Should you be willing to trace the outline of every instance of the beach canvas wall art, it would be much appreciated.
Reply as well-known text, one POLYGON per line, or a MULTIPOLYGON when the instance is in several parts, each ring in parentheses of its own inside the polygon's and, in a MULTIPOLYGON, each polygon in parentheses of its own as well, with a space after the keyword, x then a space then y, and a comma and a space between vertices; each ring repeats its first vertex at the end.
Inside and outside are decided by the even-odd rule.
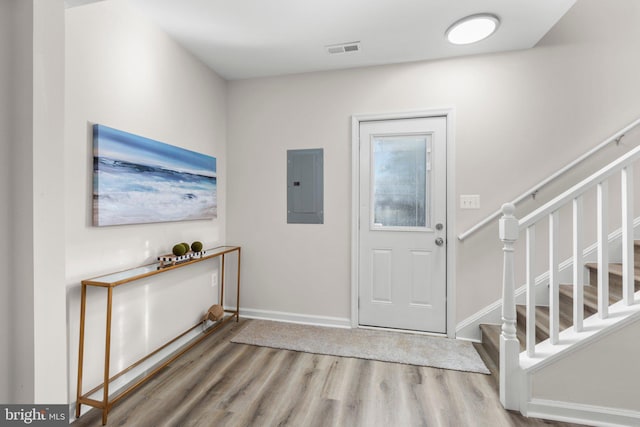
POLYGON ((216 158, 97 124, 93 128, 93 225, 100 226, 211 219, 217 217, 217 189, 216 158))

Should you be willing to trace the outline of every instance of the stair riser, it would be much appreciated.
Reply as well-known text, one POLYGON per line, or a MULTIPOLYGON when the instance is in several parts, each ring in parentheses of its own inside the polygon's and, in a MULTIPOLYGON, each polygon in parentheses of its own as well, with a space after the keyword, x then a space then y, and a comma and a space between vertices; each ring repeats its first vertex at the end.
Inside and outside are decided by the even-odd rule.
POLYGON ((489 356, 495 365, 495 366, 499 367, 499 338, 497 337, 499 334, 499 329, 492 332, 490 329, 493 327, 490 325, 481 325, 482 335, 482 345, 486 352, 489 356))
MULTIPOLYGON (((548 316, 543 313, 536 313, 536 344, 545 340, 549 337, 548 332, 548 327, 540 327, 546 322, 548 325, 548 316)), ((519 306, 517 312, 517 327, 519 333, 520 331, 522 335, 526 337, 526 318, 527 318, 525 306, 519 306)), ((526 347, 526 340, 524 344, 526 347)))
MULTIPOLYGON (((571 294, 567 294, 560 292, 560 301, 561 311, 566 310, 573 315, 573 296, 571 292, 571 294)), ((593 304, 589 304, 589 302, 585 299, 583 315, 584 315, 584 319, 596 313, 597 311, 597 303, 593 304)))
MULTIPOLYGON (((622 277, 617 274, 609 274, 609 292, 614 302, 621 300, 622 290, 622 277)), ((591 286, 597 286, 598 282, 598 271, 595 269, 589 269, 590 280, 591 286)), ((640 290, 640 282, 635 280, 635 291, 640 290)))

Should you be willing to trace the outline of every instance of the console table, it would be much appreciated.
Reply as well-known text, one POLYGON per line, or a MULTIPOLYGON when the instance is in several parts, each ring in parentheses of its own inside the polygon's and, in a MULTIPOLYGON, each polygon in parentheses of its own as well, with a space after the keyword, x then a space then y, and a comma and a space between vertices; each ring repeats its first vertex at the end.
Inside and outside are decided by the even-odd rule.
POLYGON ((241 248, 237 246, 222 246, 206 250, 204 255, 178 264, 162 266, 159 262, 123 271, 88 279, 81 282, 81 302, 78 371, 77 386, 76 418, 80 417, 81 405, 85 404, 102 410, 102 424, 106 425, 108 413, 113 405, 203 340, 210 334, 232 319, 239 320, 240 268, 241 248), (204 331, 202 335, 191 341, 158 365, 154 366, 150 372, 130 385, 116 396, 109 398, 109 383, 137 366, 187 334, 203 324, 198 323, 127 368, 110 377, 110 355, 113 289, 137 280, 163 273, 180 268, 184 268, 196 263, 220 257, 220 304, 224 305, 225 255, 237 251, 237 285, 236 306, 235 310, 223 310, 229 314, 204 331), (86 303, 87 286, 104 287, 107 291, 104 372, 104 382, 83 395, 82 388, 86 303), (101 401, 89 397, 103 388, 101 401))

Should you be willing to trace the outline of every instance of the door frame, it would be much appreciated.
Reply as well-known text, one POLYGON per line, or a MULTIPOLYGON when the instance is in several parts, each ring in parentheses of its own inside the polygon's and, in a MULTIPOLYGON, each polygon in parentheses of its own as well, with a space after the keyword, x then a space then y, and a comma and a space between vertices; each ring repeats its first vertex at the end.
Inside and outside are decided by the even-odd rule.
POLYGON ((456 210, 455 195, 455 175, 454 171, 455 137, 454 132, 455 112, 454 108, 438 109, 376 114, 358 114, 352 116, 352 135, 351 139, 352 151, 352 168, 351 245, 351 328, 361 327, 358 323, 359 311, 358 303, 359 291, 359 213, 360 151, 360 123, 370 121, 441 117, 445 117, 447 133, 446 138, 446 212, 447 230, 446 237, 447 241, 446 252, 446 335, 450 338, 455 338, 455 273, 456 269, 455 248, 457 241, 455 215, 456 210))

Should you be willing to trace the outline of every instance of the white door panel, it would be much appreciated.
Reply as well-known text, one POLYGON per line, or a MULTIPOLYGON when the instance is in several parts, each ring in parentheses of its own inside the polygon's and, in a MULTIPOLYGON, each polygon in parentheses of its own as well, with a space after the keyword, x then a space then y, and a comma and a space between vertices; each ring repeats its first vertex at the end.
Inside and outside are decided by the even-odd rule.
POLYGON ((436 239, 446 237, 446 119, 442 117, 414 119, 360 122, 360 182, 359 195, 360 207, 359 254, 359 324, 366 325, 445 333, 446 329, 446 244, 436 245, 436 239))

